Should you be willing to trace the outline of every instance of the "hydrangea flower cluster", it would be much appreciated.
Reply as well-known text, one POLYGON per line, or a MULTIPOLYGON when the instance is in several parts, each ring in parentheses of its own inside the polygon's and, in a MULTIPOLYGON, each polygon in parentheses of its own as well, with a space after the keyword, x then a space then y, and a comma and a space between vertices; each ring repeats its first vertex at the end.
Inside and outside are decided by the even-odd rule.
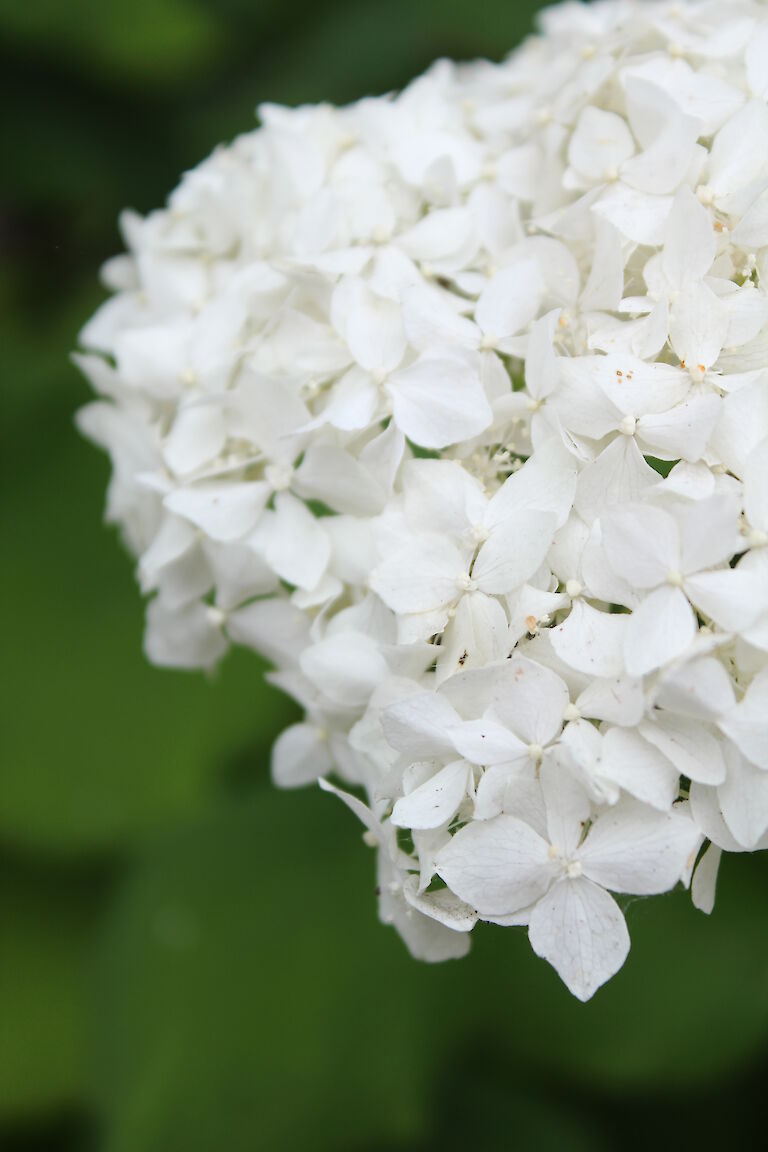
POLYGON ((339 107, 260 108, 261 125, 186 174, 164 210, 121 219, 128 250, 104 269, 112 295, 83 331, 80 364, 100 398, 80 412, 80 428, 112 455, 107 517, 121 526, 148 601, 145 651, 157 665, 212 668, 232 643, 253 647, 276 665, 270 679, 298 701, 307 715, 278 738, 272 776, 283 788, 319 781, 357 813, 378 856, 380 918, 396 926, 415 956, 434 961, 463 955, 477 920, 527 927, 530 944, 584 1000, 623 965, 630 943, 618 896, 660 894, 683 882, 699 909, 712 910, 720 854, 768 848, 768 9, 754 0, 605 0, 558 5, 540 15, 540 32, 501 64, 439 62, 402 93, 339 107))

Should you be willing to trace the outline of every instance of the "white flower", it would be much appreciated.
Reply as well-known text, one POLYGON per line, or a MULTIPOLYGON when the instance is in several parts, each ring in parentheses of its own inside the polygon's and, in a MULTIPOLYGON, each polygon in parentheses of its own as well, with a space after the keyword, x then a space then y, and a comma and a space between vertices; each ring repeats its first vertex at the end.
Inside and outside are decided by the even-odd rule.
POLYGON ((647 895, 668 890, 682 878, 701 836, 692 821, 680 811, 657 815, 640 806, 626 803, 597 818, 584 835, 590 818, 590 804, 585 794, 565 773, 544 766, 541 779, 545 810, 545 824, 537 828, 518 816, 500 815, 491 821, 471 824, 461 829, 437 856, 437 870, 456 894, 476 908, 480 916, 528 924, 533 950, 552 963, 571 991, 584 1001, 622 965, 629 948, 629 937, 621 911, 604 889, 647 895))
POLYGON ((271 661, 270 681, 296 699, 304 716, 275 740, 271 775, 281 788, 319 781, 357 814, 378 851, 379 912, 421 959, 461 957, 478 917, 528 926, 530 942, 583 1000, 620 967, 629 946, 624 917, 609 892, 650 895, 690 881, 695 906, 712 912, 720 855, 768 848, 768 84, 768 8, 757 0, 732 5, 683 0, 606 0, 553 6, 539 14, 541 35, 498 64, 439 62, 400 93, 341 107, 260 108, 260 125, 186 174, 162 211, 120 219, 127 252, 104 268, 112 295, 82 331, 78 362, 98 397, 77 416, 80 429, 112 456, 106 514, 132 552, 147 605, 145 653, 157 665, 211 669, 237 644, 271 661))

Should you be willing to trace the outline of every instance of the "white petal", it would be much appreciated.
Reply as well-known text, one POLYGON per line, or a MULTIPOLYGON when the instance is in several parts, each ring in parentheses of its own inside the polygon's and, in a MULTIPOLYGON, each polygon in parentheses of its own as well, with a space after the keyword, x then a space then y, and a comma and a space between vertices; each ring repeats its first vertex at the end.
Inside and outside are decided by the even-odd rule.
POLYGON ((648 364, 633 356, 612 353, 605 356, 577 357, 569 367, 569 373, 581 382, 587 377, 592 379, 611 400, 620 412, 637 416, 665 412, 684 399, 690 391, 690 376, 679 368, 659 362, 648 364))
POLYGON ((338 788, 325 779, 321 777, 317 780, 321 790, 336 796, 351 810, 373 835, 381 845, 384 841, 383 831, 381 825, 374 815, 370 808, 354 795, 338 788))
POLYGON ((684 506, 678 512, 677 519, 681 534, 682 568, 683 573, 693 573, 705 568, 710 568, 727 562, 744 547, 739 531, 739 515, 742 503, 738 493, 711 497, 706 500, 684 506))
POLYGON ((547 836, 550 842, 563 857, 569 857, 577 848, 590 815, 590 803, 586 792, 569 770, 547 760, 542 766, 540 772, 541 785, 546 807, 547 836))
POLYGON ((479 482, 458 461, 437 459, 431 460, 418 459, 407 462, 403 469, 403 488, 405 495, 405 515, 409 528, 416 532, 428 532, 447 535, 454 538, 460 537, 482 520, 488 501, 479 482))
MULTIPOLYGON (((245 438, 260 448, 271 461, 292 464, 304 444, 304 437, 301 431, 310 420, 310 413, 293 389, 278 381, 243 370, 238 387, 231 393, 231 406, 228 411, 229 433, 236 439, 245 438)), ((298 371, 297 366, 291 361, 291 370, 298 371)))
POLYGON ((585 875, 612 891, 646 895, 661 893, 673 888, 687 868, 691 853, 695 852, 701 840, 700 834, 687 812, 676 809, 669 813, 657 812, 635 801, 626 800, 602 812, 590 829, 586 840, 579 853, 585 875))
POLYGON ((665 585, 650 593, 632 613, 625 638, 625 659, 627 671, 630 676, 642 676, 661 667, 686 651, 693 641, 697 628, 694 613, 680 589, 665 585))
POLYGON ((662 583, 670 571, 679 571, 681 567, 680 542, 678 527, 673 517, 662 509, 640 504, 626 504, 612 507, 601 518, 602 541, 608 561, 617 574, 628 581, 636 588, 652 588, 662 583))
POLYGON ((255 525, 259 519, 270 495, 270 486, 264 482, 218 483, 201 484, 174 490, 165 497, 164 504, 168 509, 193 523, 214 540, 227 541, 238 539, 246 535, 255 525))
POLYGON ((538 261, 533 258, 517 262, 510 267, 502 269, 495 274, 481 294, 475 309, 475 320, 487 338, 496 341, 520 332, 537 316, 540 307, 544 286, 540 275, 538 261))
POLYGON ((505 726, 490 716, 482 719, 466 721, 452 731, 453 742, 457 752, 467 760, 477 765, 488 766, 516 761, 525 762, 528 758, 527 746, 505 726))
POLYGON ((679 773, 665 756, 633 730, 617 727, 609 729, 604 735, 601 772, 631 795, 649 805, 662 811, 668 811, 679 793, 679 773))
POLYGON ((755 849, 768 828, 768 773, 752 765, 735 750, 726 751, 727 763, 727 779, 718 789, 718 798, 723 817, 730 832, 743 847, 749 850, 755 849))
POLYGON ((536 572, 542 563, 553 539, 557 521, 554 513, 530 511, 517 513, 492 530, 486 542, 482 545, 472 568, 472 578, 479 590, 493 594, 509 593, 520 586, 536 572))
POLYGON ((512 473, 491 499, 485 518, 485 527, 491 529, 517 514, 531 510, 555 515, 557 528, 566 522, 571 509, 577 482, 577 469, 576 462, 557 437, 552 437, 540 445, 519 471, 512 473))
POLYGON ((413 544, 387 556, 374 570, 370 578, 370 586, 396 613, 411 613, 426 612, 449 605, 460 595, 460 583, 467 570, 467 560, 451 541, 435 535, 426 535, 414 539, 413 544))
POLYGON ((248 646, 259 652, 267 659, 281 666, 294 663, 309 640, 309 622, 305 613, 296 608, 286 599, 269 598, 252 602, 228 614, 227 630, 233 642, 248 646))
POLYGON ((663 753, 679 774, 704 784, 720 784, 726 777, 725 763, 719 743, 698 721, 669 715, 658 710, 653 713, 654 721, 641 724, 639 730, 644 738, 663 753))
POLYGON ((751 251, 768 245, 768 193, 763 192, 753 203, 734 229, 731 235, 732 243, 751 251))
POLYGON ((746 459, 743 472, 744 488, 744 505, 747 518, 753 528, 768 532, 768 438, 754 447, 746 459))
POLYGON ((650 452, 664 459, 681 459, 695 463, 703 457, 721 412, 721 400, 716 394, 694 396, 662 414, 643 416, 638 421, 636 433, 650 452))
POLYGON ((448 845, 439 852, 436 861, 436 870, 453 892, 481 914, 500 915, 514 912, 529 905, 546 891, 556 870, 549 856, 548 845, 529 825, 513 817, 503 814, 489 821, 473 822, 458 830, 448 845))
POLYGON ((723 126, 716 135, 710 152, 707 182, 717 196, 722 197, 741 190, 760 174, 768 147, 768 109, 762 100, 751 100, 723 126))
POLYGON ((658 690, 657 703, 663 708, 697 720, 711 721, 732 707, 735 701, 733 690, 729 676, 722 664, 713 657, 706 657, 670 670, 662 680, 658 690))
POLYGON ((328 424, 345 431, 353 431, 367 427, 373 420, 379 401, 379 394, 376 385, 370 375, 355 365, 334 385, 329 402, 320 414, 305 426, 305 430, 328 424))
MULTIPOLYGON (((656 86, 663 92, 665 98, 671 98, 680 110, 700 121, 700 136, 710 136, 742 106, 745 97, 740 89, 728 84, 707 69, 696 71, 684 60, 665 53, 654 53, 647 56, 640 64, 632 65, 624 71, 622 78, 626 84, 630 123, 643 142, 647 142, 642 134, 643 122, 651 124, 653 108, 649 108, 643 90, 633 92, 633 79, 638 78, 656 86)), ((755 30, 750 44, 757 35, 755 30)))
POLYGON ((210 404, 180 408, 163 450, 164 460, 170 470, 180 476, 188 475, 213 460, 221 451, 224 446, 227 434, 225 420, 220 409, 210 404))
POLYGON ((494 692, 493 705, 495 713, 504 724, 527 744, 545 746, 560 732, 563 721, 563 713, 569 702, 568 688, 562 679, 552 670, 524 657, 516 656, 505 665, 505 677, 494 692))
POLYGON ((752 32, 747 45, 745 57, 749 87, 755 96, 765 98, 768 93, 768 69, 766 69, 766 59, 768 59, 768 27, 757 25, 752 32))
POLYGON ((148 591, 156 588, 158 577, 166 567, 173 564, 183 557, 197 543, 197 535, 194 528, 187 521, 168 515, 163 517, 158 530, 148 547, 140 556, 139 569, 143 590, 148 591))
POLYGON ((434 829, 447 824, 455 814, 467 793, 469 778, 469 768, 465 760, 459 760, 447 765, 413 791, 396 801, 392 812, 391 821, 394 826, 417 829, 434 829))
POLYGON ((622 167, 622 180, 641 192, 652 193, 657 196, 675 191, 684 179, 694 159, 699 131, 698 119, 681 114, 669 117, 664 128, 653 142, 641 153, 628 160, 622 167))
POLYGON ((607 221, 598 217, 596 221, 596 239, 590 274, 581 296, 580 306, 583 311, 617 311, 624 290, 624 255, 622 249, 622 239, 617 229, 607 221))
POLYGON ((599 518, 607 506, 614 503, 621 504, 637 500, 644 491, 659 481, 658 475, 645 461, 633 437, 621 435, 615 438, 600 454, 594 462, 586 465, 579 474, 574 501, 574 508, 588 525, 599 518))
POLYGON ((391 705, 382 713, 381 722, 383 731, 388 743, 406 758, 414 761, 441 755, 451 755, 455 752, 451 736, 461 721, 457 713, 443 696, 430 692, 423 692, 406 698, 391 705))
POLYGON ((757 570, 753 571, 742 562, 738 567, 702 573, 687 577, 685 583, 686 591, 694 604, 724 630, 738 632, 743 631, 753 624, 760 613, 764 602, 766 588, 764 575, 757 570))
POLYGON ((256 596, 263 596, 276 590, 278 579, 262 558, 249 546, 240 543, 224 544, 206 541, 203 546, 215 587, 215 606, 228 612, 256 596))
POLYGON ((438 346, 455 345, 477 349, 481 340, 481 334, 476 324, 461 314, 457 306, 457 299, 444 290, 427 284, 418 283, 405 290, 402 308, 404 325, 409 344, 419 352, 438 346))
POLYGON ((493 414, 483 391, 477 370, 459 359, 422 358, 411 366, 401 370, 388 379, 387 386, 392 396, 396 423, 411 441, 423 447, 437 449, 474 437, 488 427, 492 420, 493 414))
POLYGON ((151 600, 147 608, 144 647, 146 656, 152 663, 160 666, 180 668, 210 668, 226 653, 228 645, 215 616, 207 605, 199 602, 176 609, 171 608, 158 596, 151 600))
POLYGON ((498 600, 479 592, 463 595, 456 609, 455 615, 446 628, 438 650, 438 679, 442 681, 465 668, 477 667, 503 659, 509 654, 510 644, 507 638, 508 624, 505 612, 498 600))
POLYGON ((387 490, 362 462, 339 446, 326 443, 314 443, 309 446, 299 467, 294 474, 293 489, 305 499, 319 500, 337 511, 354 515, 370 515, 381 511, 388 495, 387 490))
POLYGON ((478 918, 476 912, 447 889, 438 890, 430 893, 419 892, 416 877, 408 877, 403 884, 403 892, 406 900, 411 907, 455 932, 468 932, 473 928, 478 918))
POLYGON ((467 207, 432 210, 398 238, 398 244, 411 259, 427 262, 434 267, 442 268, 448 271, 454 268, 466 267, 474 255, 478 244, 475 225, 471 212, 467 207))
POLYGON ((669 319, 669 332, 671 343, 679 359, 691 367, 700 366, 708 369, 718 358, 728 335, 729 317, 726 307, 707 285, 699 283, 687 283, 671 304, 669 319))
POLYGON ((638 723, 645 711, 645 700, 641 681, 627 677, 617 679, 597 679, 590 682, 577 698, 576 705, 580 712, 585 716, 623 726, 632 726, 638 723))
POLYGON ((374 640, 358 632, 341 632, 330 636, 305 649, 300 658, 300 668, 322 693, 338 704, 348 707, 355 707, 367 702, 377 684, 387 676, 389 670, 387 663, 374 640))
MULTIPOLYGON (((273 514, 265 518, 258 530, 258 547, 263 548, 266 561, 280 578, 297 587, 308 590, 313 589, 323 575, 330 558, 330 541, 319 520, 315 518, 302 502, 288 492, 278 492, 275 497, 275 510, 273 514)), ((253 537, 255 547, 257 538, 253 537)))
POLYGON ((588 1001, 596 990, 621 968, 629 951, 630 941, 623 914, 611 896, 600 887, 583 877, 558 881, 537 903, 531 914, 529 922, 529 939, 535 952, 553 966, 570 991, 581 1001, 588 1001))
POLYGON ((624 652, 625 634, 629 619, 626 614, 613 614, 596 610, 582 600, 575 600, 569 615, 563 623, 550 630, 550 637, 553 649, 566 664, 575 669, 599 677, 618 677, 624 672, 624 652))
POLYGON ((599 183, 614 176, 622 163, 634 154, 635 148, 634 141, 625 120, 615 113, 603 111, 588 105, 580 114, 569 143, 568 158, 569 164, 590 182, 599 183))
POLYGON ((553 344, 554 333, 560 310, 554 310, 532 324, 529 337, 525 365, 525 378, 527 390, 534 399, 542 399, 549 395, 557 386, 558 375, 557 364, 553 344))
POLYGON ((406 345, 400 306, 392 301, 377 297, 371 292, 367 292, 364 298, 360 299, 347 317, 346 338, 350 351, 359 365, 370 372, 389 372, 395 369, 402 359, 406 345))
POLYGON ((672 204, 672 197, 646 194, 621 183, 609 187, 595 204, 592 210, 613 224, 625 238, 639 244, 657 246, 663 243, 665 221, 672 204))
POLYGON ((728 828, 723 818, 718 797, 718 789, 712 786, 700 785, 694 782, 691 786, 689 804, 691 815, 702 835, 726 852, 741 852, 745 850, 743 845, 738 842, 728 828))
POLYGON ((311 783, 330 770, 332 765, 327 737, 316 726, 305 723, 290 725, 279 735, 272 748, 271 761, 271 777, 277 787, 286 788, 298 787, 311 783))
POLYGON ((693 876, 691 887, 692 900, 695 907, 706 914, 710 914, 714 907, 718 872, 722 854, 722 850, 714 844, 710 843, 700 858, 693 876))
POLYGON ((527 755, 525 761, 494 765, 484 770, 478 782, 475 797, 473 816, 475 820, 488 820, 504 812, 523 820, 543 837, 547 837, 546 814, 540 782, 531 776, 533 765, 527 755))
POLYGON ((768 669, 755 677, 741 701, 719 722, 719 726, 731 739, 753 765, 768 771, 768 669))
POLYGON ((673 205, 666 223, 663 256, 663 266, 665 274, 672 285, 679 289, 688 280, 699 280, 707 273, 715 258, 717 244, 711 216, 688 186, 683 186, 677 191, 673 205))

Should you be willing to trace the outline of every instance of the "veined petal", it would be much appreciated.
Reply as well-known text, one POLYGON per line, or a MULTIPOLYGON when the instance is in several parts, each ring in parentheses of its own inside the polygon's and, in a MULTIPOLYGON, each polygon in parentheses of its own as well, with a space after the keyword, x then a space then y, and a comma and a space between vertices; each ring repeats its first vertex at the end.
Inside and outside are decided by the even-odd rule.
POLYGON ((726 771, 722 750, 717 740, 698 721, 672 715, 656 710, 652 722, 641 723, 639 729, 643 737, 662 753, 675 768, 678 773, 702 784, 719 784, 725 779, 726 771))
POLYGON ((419 912, 456 932, 469 932, 474 926, 478 918, 475 910, 459 899, 448 889, 439 890, 431 893, 419 892, 416 877, 408 877, 403 884, 403 893, 408 904, 419 912))
POLYGON ((516 334, 526 327, 538 314, 544 289, 537 260, 530 258, 519 261, 495 274, 481 294, 475 309, 475 320, 487 338, 494 341, 516 334))
POLYGON ((674 887, 686 869, 691 853, 695 852, 701 840, 701 834, 686 811, 677 809, 667 813, 658 812, 633 800, 622 800, 615 806, 602 812, 591 828, 584 844, 578 852, 586 876, 612 891, 648 895, 664 892, 674 887))
POLYGON ((590 815, 590 803, 587 793, 570 771, 553 762, 545 761, 540 770, 541 786, 546 807, 547 836, 550 842, 563 857, 569 858, 577 848, 590 815))
POLYGON ((663 666, 682 654, 693 641, 697 630, 695 616, 686 598, 679 588, 663 585, 647 596, 631 614, 625 638, 625 657, 626 669, 630 676, 642 676, 663 666))
POLYGON ((693 396, 665 412, 657 415, 641 416, 637 423, 636 435, 652 453, 663 459, 682 459, 695 463, 703 457, 721 412, 721 401, 718 396, 710 394, 693 396))
POLYGON ((691 367, 700 366, 708 369, 718 358, 728 335, 729 321, 727 308, 705 283, 688 282, 681 290, 671 305, 669 323, 670 340, 679 359, 691 367))
POLYGON ((684 184, 677 192, 666 223, 662 261, 665 274, 672 285, 679 289, 685 282, 699 280, 708 272, 715 258, 717 246, 715 233, 711 216, 688 186, 684 184))
POLYGON ((621 968, 629 951, 630 941, 623 914, 614 900, 603 888, 584 877, 560 880, 536 904, 529 919, 529 939, 534 952, 551 964, 571 992, 582 1001, 586 1001, 621 968))
POLYGON ((530 511, 517 513, 492 530, 487 540, 481 547, 472 569, 472 578, 480 591, 493 594, 509 593, 520 586, 537 571, 545 557, 553 538, 557 523, 554 513, 530 511))
POLYGON ((420 446, 435 449, 475 437, 491 424, 493 414, 481 385, 478 373, 471 365, 458 359, 438 358, 422 358, 409 367, 402 369, 388 379, 387 387, 392 396, 395 421, 409 439, 420 446))
POLYGON ((450 756, 454 753, 453 732, 461 723, 459 715, 442 695, 430 692, 420 692, 392 704, 382 713, 381 722, 384 734, 389 744, 412 762, 426 758, 444 755, 450 756))
POLYGON ((624 652, 625 636, 629 618, 626 614, 613 614, 596 610, 580 598, 574 602, 570 613, 563 623, 550 630, 550 637, 553 649, 564 662, 576 670, 600 677, 618 677, 624 672, 624 652))
POLYGON ((531 904, 545 892, 556 874, 556 866, 550 858, 548 843, 527 824, 514 817, 503 814, 488 821, 474 822, 462 827, 436 857, 436 870, 453 892, 482 915, 501 915, 514 912, 531 904))
POLYGON ((723 817, 728 828, 737 841, 747 850, 754 850, 768 828, 768 772, 757 768, 746 760, 734 747, 726 751, 727 763, 727 779, 718 788, 718 798, 723 817))
POLYGON ((719 721, 719 727, 727 735, 751 763, 761 769, 768 770, 768 670, 764 670, 755 677, 741 701, 719 721))
POLYGON ((451 541, 435 535, 413 538, 413 543, 405 543, 401 549, 388 555, 372 572, 369 582, 370 586, 394 612, 401 613, 415 613, 426 612, 449 605, 460 596, 461 581, 467 570, 468 560, 451 541))
POLYGON ((526 744, 544 746, 554 739, 562 728, 564 711, 569 702, 569 693, 565 682, 552 670, 527 658, 516 655, 505 668, 505 680, 497 684, 493 698, 493 706, 496 716, 526 744))
POLYGON ((637 588, 653 588, 664 582, 670 571, 680 571, 682 562, 679 531, 673 516, 661 509, 641 504, 626 504, 608 509, 601 519, 602 542, 608 561, 616 573, 637 588))
POLYGON ((632 729, 615 727, 604 733, 601 772, 628 793, 652 807, 664 812, 669 811, 678 794, 679 784, 679 772, 662 753, 632 729))
POLYGON ((413 791, 396 801, 392 812, 391 821, 395 826, 423 830, 434 829, 447 824, 455 814, 467 793, 470 769, 465 760, 459 760, 447 765, 413 791))

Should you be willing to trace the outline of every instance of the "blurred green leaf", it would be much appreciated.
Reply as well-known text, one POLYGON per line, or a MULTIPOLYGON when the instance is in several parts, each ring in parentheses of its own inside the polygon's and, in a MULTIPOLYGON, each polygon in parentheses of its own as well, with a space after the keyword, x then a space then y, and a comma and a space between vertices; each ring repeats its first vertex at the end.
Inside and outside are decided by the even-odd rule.
POLYGON ((586 1007, 572 998, 546 964, 533 955, 523 932, 480 926, 469 959, 432 967, 411 960, 391 929, 381 927, 375 917, 372 862, 347 816, 315 792, 284 795, 266 792, 236 812, 223 812, 156 844, 112 911, 101 951, 98 1001, 100 1098, 113 1138, 107 1152, 197 1151, 224 1144, 231 1152, 253 1148, 254 1131, 265 1148, 359 1148, 369 1139, 391 1148, 398 1139, 425 1140, 430 1134, 430 1084, 444 1053, 486 1041, 514 1083, 515 1074, 615 1092, 655 1087, 690 1091, 735 1067, 760 1044, 768 1023, 768 924, 754 914, 766 882, 765 859, 730 860, 714 920, 688 907, 686 893, 637 904, 629 911, 634 946, 626 969, 586 1007))
POLYGON ((199 827, 164 837, 146 857, 110 915, 102 945, 95 1011, 101 1040, 96 1052, 98 1094, 110 1139, 105 1152, 205 1152, 220 1146, 232 1152, 305 1148, 339 1150, 378 1136, 389 1147, 422 1131, 425 1046, 434 1049, 419 1030, 434 979, 444 986, 445 974, 410 962, 391 932, 377 924, 373 909, 373 859, 354 830, 351 843, 346 812, 315 790, 288 794, 267 792, 238 810, 210 815, 199 827), (363 914, 350 920, 350 898, 363 914))
POLYGON ((112 0, 107 4, 94 0, 70 0, 66 5, 54 0, 37 0, 31 4, 21 4, 11 0, 0 0, 0 31, 6 43, 32 56, 41 55, 78 70, 90 72, 109 82, 127 79, 136 86, 147 82, 168 86, 196 73, 215 59, 222 45, 222 37, 215 6, 188 0, 112 0))
POLYGON ((87 961, 93 933, 103 902, 103 887, 87 875, 62 876, 60 871, 26 867, 3 857, 0 869, 0 918, 2 941, 0 959, 0 1124, 37 1112, 49 1112, 82 1103, 87 1091, 88 1051, 87 984, 87 961))

